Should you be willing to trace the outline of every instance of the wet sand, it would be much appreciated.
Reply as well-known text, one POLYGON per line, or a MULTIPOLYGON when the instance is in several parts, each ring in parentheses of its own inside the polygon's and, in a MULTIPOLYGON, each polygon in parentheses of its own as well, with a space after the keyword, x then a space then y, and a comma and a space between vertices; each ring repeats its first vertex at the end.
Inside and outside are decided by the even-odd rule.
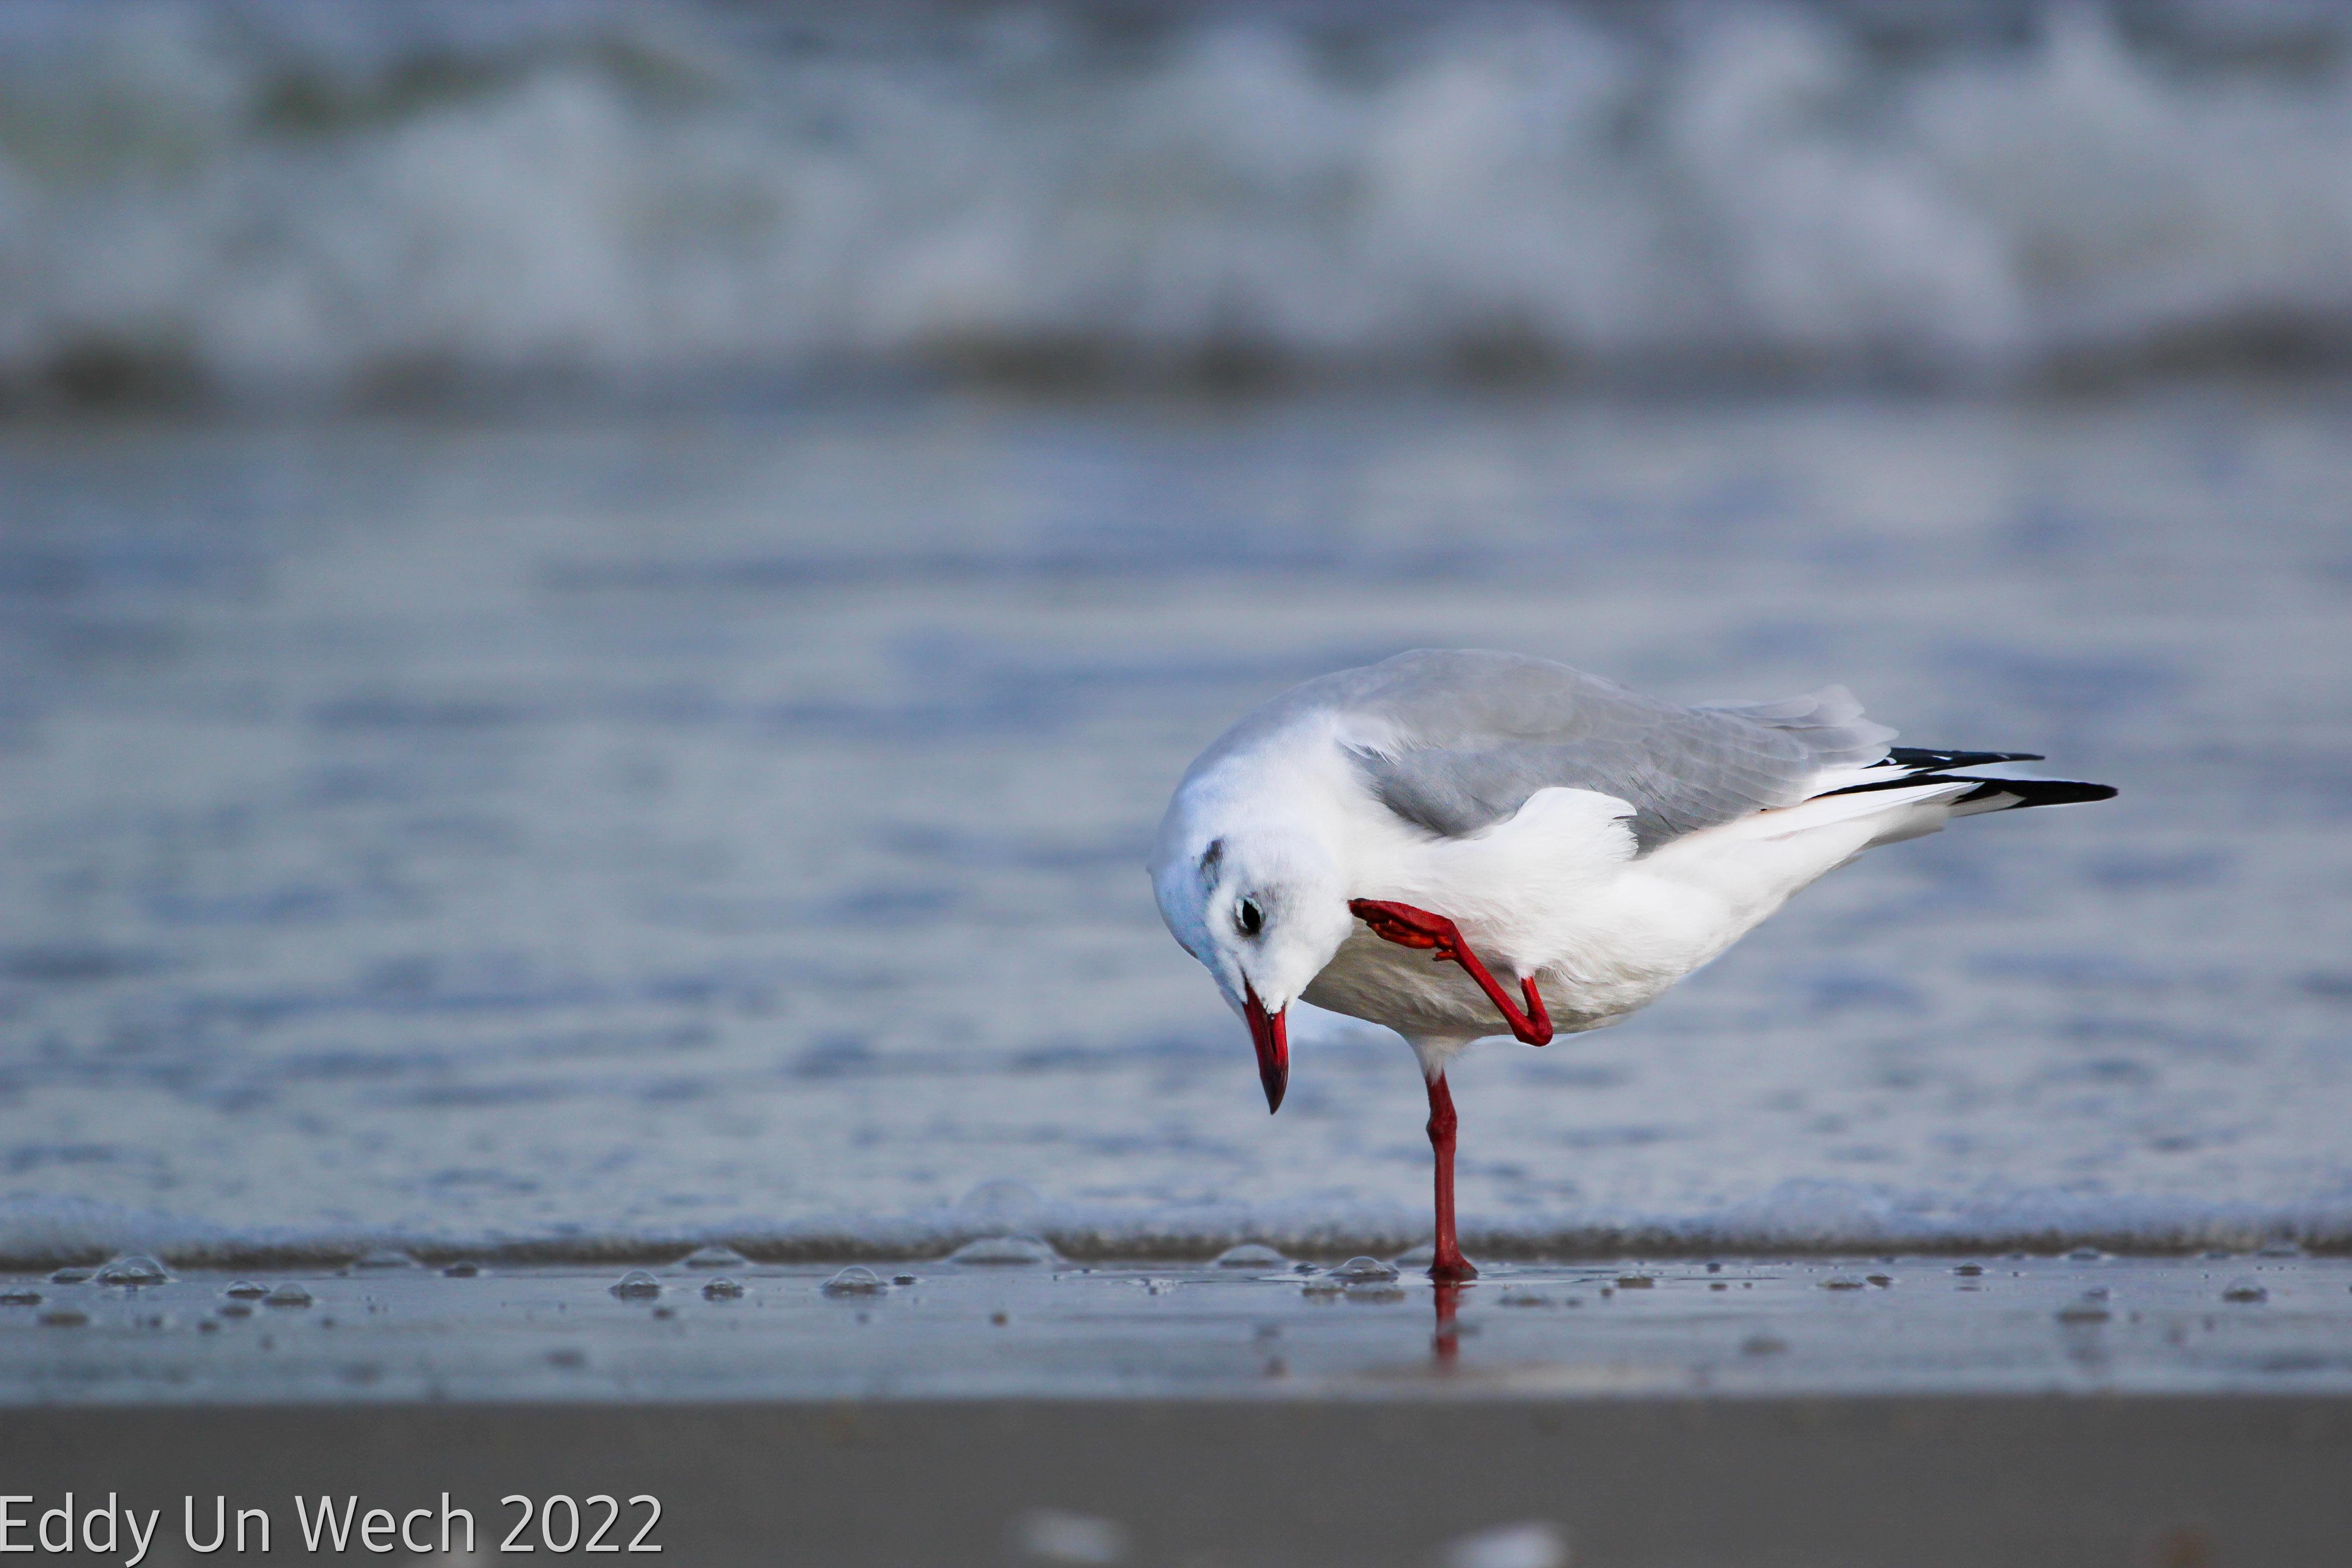
MULTIPOLYGON (((1580 1565, 1981 1565, 1997 1568, 2341 1563, 2347 1519, 2343 1479, 2352 1465, 2352 1401, 2343 1397, 2065 1398, 1931 1396, 1850 1399, 1538 1399, 1502 1405, 1152 1400, 830 1402, 628 1406, 481 1405, 46 1412, 12 1422, 11 1488, 45 1497, 123 1489, 141 1509, 217 1495, 270 1511, 287 1532, 294 1494, 359 1493, 364 1508, 437 1506, 443 1492, 504 1532, 521 1511, 500 1495, 659 1496, 664 1563, 959 1564, 1040 1561, 1249 1565, 1441 1564, 1462 1538, 1515 1522, 1555 1522, 1580 1565)), ((1455 1547, 1450 1561, 1501 1568, 1537 1561, 1455 1547)))
MULTIPOLYGON (((1361 1279, 1341 1265, 1269 1258, 1252 1266, 905 1261, 835 1270, 804 1266, 496 1267, 454 1277, 419 1265, 235 1276, 191 1270, 143 1288, 14 1276, 0 1292, 41 1298, 0 1306, 0 1406, 173 1404, 1097 1398, 1428 1401, 1581 1396, 1986 1395, 2352 1394, 2352 1259, 2301 1256, 2140 1259, 2086 1257, 1614 1260, 1570 1265, 1488 1263, 1479 1283, 1442 1294, 1410 1270, 1374 1261, 1361 1279)), ((968 1249, 981 1257, 1020 1257, 1036 1244, 1003 1239, 968 1249)))
POLYGON ((52 1507, 64 1490, 167 1511, 156 1563, 197 1562, 177 1541, 182 1497, 213 1500, 270 1512, 278 1552, 301 1548, 291 1499, 329 1494, 401 1512, 449 1498, 501 1537, 520 1511, 502 1496, 658 1497, 665 1560, 689 1563, 1100 1562, 1181 1564, 1465 1563, 1474 1568, 1558 1568, 1541 1531, 1460 1549, 1477 1531, 1538 1521, 1564 1533, 1577 1564, 2264 1564, 2337 1562, 2352 1519, 2341 1482, 2352 1459, 2352 1259, 2244 1255, 2222 1258, 1890 1258, 1499 1265, 1449 1301, 1408 1272, 1392 1281, 1271 1259, 1243 1268, 877 1263, 873 1291, 810 1267, 488 1268, 458 1278, 416 1265, 243 1279, 191 1271, 142 1289, 25 1277, 5 1285, 45 1299, 0 1308, 8 1490, 52 1507), (232 1293, 239 1285, 307 1293, 307 1305, 232 1293))

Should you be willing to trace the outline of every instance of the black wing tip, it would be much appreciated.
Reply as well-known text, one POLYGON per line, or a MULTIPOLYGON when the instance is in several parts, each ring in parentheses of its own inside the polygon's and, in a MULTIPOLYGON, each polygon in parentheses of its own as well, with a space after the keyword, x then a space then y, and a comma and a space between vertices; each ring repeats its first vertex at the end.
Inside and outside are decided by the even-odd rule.
POLYGON ((2084 781, 2032 779, 1990 779, 1976 780, 1955 777, 1954 782, 1974 782, 1979 787, 1952 801, 1956 805, 1990 799, 2004 794, 2019 797, 2013 804, 2001 809, 2008 810, 2102 801, 2115 798, 2119 792, 2116 787, 2084 781))
POLYGON ((1951 800, 1953 806, 1983 800, 2006 792, 2020 797, 2009 810, 2032 806, 2084 803, 2112 799, 2119 792, 2116 787, 2082 781, 2039 779, 1976 779, 1966 775, 1928 771, 1850 786, 1823 794, 1813 799, 1932 786, 1940 783, 1969 783, 1979 787, 1951 800))
POLYGON ((2046 758, 2041 754, 1951 750, 1898 747, 1888 749, 1887 760, 1895 765, 1920 771, 1940 771, 1948 768, 1983 766, 2013 761, 2039 761, 2046 758))
MULTIPOLYGON (((1948 770, 2011 762, 2045 760, 2042 754, 1970 751, 1895 747, 1887 751, 1884 765, 1895 770, 1890 777, 1872 779, 1824 793, 1832 796, 1906 788, 1935 781, 1937 776, 1955 778, 1948 770)), ((1959 799, 1964 800, 1984 799, 1984 790, 1959 799)), ((2105 786, 2081 786, 2084 788, 2108 789, 2105 786)), ((2084 799, 2102 799, 2105 796, 2092 796, 2084 799)), ((2036 800, 2029 803, 2057 803, 2036 800)))

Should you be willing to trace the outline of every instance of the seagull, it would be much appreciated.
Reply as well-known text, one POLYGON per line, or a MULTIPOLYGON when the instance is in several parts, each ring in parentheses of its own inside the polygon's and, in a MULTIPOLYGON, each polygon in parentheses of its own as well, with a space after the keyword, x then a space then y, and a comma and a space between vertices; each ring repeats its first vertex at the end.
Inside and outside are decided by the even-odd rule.
POLYGON ((1426 1082, 1434 1168, 1435 1233, 1430 1275, 1443 1286, 1475 1278, 1455 1236, 1453 1176, 1457 1121, 1445 1071, 1473 1040, 1507 1034, 1530 1046, 1624 1020, 1724 950, 1801 889, 1874 847, 1938 831, 1954 816, 2106 800, 2117 791, 2099 783, 1975 776, 1966 769, 2042 758, 2030 753, 1901 748, 1842 685, 1777 702, 1676 705, 1547 660, 1502 652, 1423 650, 1307 681, 1247 714, 1191 764, 1167 808, 1149 865, 1162 918, 1248 1024, 1270 1113, 1280 1109, 1288 1079, 1286 1008, 1297 999, 1392 1029, 1414 1051, 1426 1082))

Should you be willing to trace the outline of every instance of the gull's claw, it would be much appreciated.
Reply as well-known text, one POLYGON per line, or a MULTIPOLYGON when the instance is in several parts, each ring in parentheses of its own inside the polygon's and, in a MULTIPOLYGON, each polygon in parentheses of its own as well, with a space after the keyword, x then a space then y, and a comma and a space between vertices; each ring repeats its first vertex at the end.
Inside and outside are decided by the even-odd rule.
POLYGON ((1503 1015, 1515 1037, 1527 1044, 1541 1047, 1552 1039, 1554 1030, 1539 992, 1532 977, 1519 980, 1524 1007, 1515 1004, 1462 936, 1452 919, 1408 904, 1389 901, 1359 899, 1350 901, 1349 909, 1382 939, 1412 948, 1432 950, 1433 960, 1459 963, 1503 1015))
POLYGON ((1349 902, 1350 912, 1365 921, 1376 935, 1390 942, 1413 948, 1435 948, 1440 958, 1453 957, 1463 946, 1458 929, 1451 920, 1401 903, 1360 899, 1349 902))

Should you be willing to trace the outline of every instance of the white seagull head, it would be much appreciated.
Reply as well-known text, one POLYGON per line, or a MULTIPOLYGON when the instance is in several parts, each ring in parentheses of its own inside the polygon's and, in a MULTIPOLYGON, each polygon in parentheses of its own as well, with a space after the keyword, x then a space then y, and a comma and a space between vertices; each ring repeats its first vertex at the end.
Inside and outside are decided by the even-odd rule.
POLYGON ((1279 1110, 1288 1076, 1286 1009, 1330 962, 1352 930, 1346 884, 1338 861, 1307 823, 1249 810, 1241 802, 1213 789, 1180 791, 1164 819, 1151 869, 1159 908, 1178 942, 1212 973, 1229 1004, 1249 1022, 1270 1111, 1279 1110))

